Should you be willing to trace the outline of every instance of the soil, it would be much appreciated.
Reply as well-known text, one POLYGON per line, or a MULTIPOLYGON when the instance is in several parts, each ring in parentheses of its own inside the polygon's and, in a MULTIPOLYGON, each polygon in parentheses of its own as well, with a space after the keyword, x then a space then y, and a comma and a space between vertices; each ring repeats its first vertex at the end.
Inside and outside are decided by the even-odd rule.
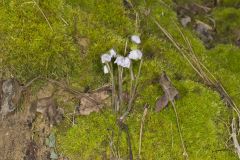
MULTIPOLYGON (((30 89, 24 91, 19 99, 21 99, 21 105, 19 100, 15 105, 17 109, 6 112, 5 116, 1 116, 2 118, 0 121, 0 160, 46 160, 50 159, 51 154, 51 149, 46 144, 46 139, 48 138, 52 131, 51 127, 56 124, 59 124, 63 118, 63 109, 60 108, 76 97, 71 94, 60 87, 61 88, 57 87, 50 83, 47 83, 43 86, 34 95, 30 89), (57 104, 61 104, 60 106, 57 104)), ((98 112, 102 107, 102 102, 109 97, 109 91, 108 87, 106 88, 101 88, 97 90, 92 92, 86 93, 79 98, 80 104, 78 109, 75 115, 88 115, 92 112, 98 112)), ((16 95, 14 94, 19 90, 10 90, 12 91, 10 95, 16 95)), ((58 160, 66 160, 67 158, 59 156, 58 160)), ((7 93, 2 95, 7 98, 7 93)), ((74 112, 73 107, 72 110, 67 112, 74 112)), ((8 98, 11 100, 8 102, 11 102, 12 98, 8 98)), ((5 108, 9 108, 7 104, 5 108)), ((0 100, 2 100, 1 95, 0 100)))
POLYGON ((23 112, 19 112, 9 116, 4 119, 0 121, 0 153, 1 157, 0 159, 5 160, 47 160, 49 156, 49 150, 44 144, 45 137, 47 136, 49 131, 49 127, 46 125, 42 123, 38 124, 38 129, 34 131, 26 125, 26 120, 25 115, 23 112), (35 137, 37 136, 39 137, 37 141, 32 138, 35 137))
MULTIPOLYGON (((50 150, 45 144, 45 139, 49 136, 50 132, 50 125, 48 121, 41 116, 37 116, 31 126, 27 123, 29 108, 34 99, 30 92, 26 91, 21 97, 22 101, 22 108, 16 108, 16 110, 7 114, 7 115, 3 117, 1 115, 0 126, 0 150, 1 160, 46 160, 50 159, 50 150)), ((16 106, 20 106, 18 103, 16 106)))

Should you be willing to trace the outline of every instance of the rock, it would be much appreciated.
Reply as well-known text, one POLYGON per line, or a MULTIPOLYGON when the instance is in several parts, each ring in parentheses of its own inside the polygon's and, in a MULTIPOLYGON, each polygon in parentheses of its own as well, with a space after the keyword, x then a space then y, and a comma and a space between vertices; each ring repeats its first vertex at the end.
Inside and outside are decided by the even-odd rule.
POLYGON ((20 99, 21 98, 23 89, 19 82, 15 79, 7 79, 9 80, 5 80, 1 81, 0 90, 0 95, 1 101, 0 99, 1 108, 0 106, 1 111, 0 112, 2 116, 3 117, 4 117, 9 113, 13 112, 15 110, 19 103, 20 99))
POLYGON ((199 20, 196 20, 195 29, 195 30, 197 33, 199 37, 204 43, 208 43, 212 41, 213 40, 213 36, 214 30, 211 26, 199 20))
POLYGON ((182 18, 181 17, 180 21, 183 27, 186 27, 191 21, 191 17, 187 16, 186 16, 182 18))
POLYGON ((39 99, 36 100, 32 102, 31 106, 29 108, 27 115, 27 122, 30 127, 35 118, 37 113, 41 113, 46 120, 48 120, 51 125, 60 123, 60 122, 63 118, 64 110, 60 108, 58 108, 57 102, 54 100, 52 96, 51 97, 47 97, 39 99))

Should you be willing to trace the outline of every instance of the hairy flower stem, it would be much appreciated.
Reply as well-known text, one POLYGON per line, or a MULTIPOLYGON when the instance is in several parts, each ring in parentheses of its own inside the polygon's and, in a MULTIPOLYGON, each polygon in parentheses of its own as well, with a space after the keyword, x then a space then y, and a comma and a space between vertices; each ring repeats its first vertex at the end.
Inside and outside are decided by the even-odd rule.
POLYGON ((130 112, 132 107, 133 100, 134 100, 137 88, 138 82, 140 76, 142 64, 143 60, 141 58, 140 64, 138 69, 138 73, 136 77, 135 82, 132 89, 132 94, 129 101, 128 106, 128 112, 130 112))
MULTIPOLYGON (((124 120, 127 115, 129 114, 132 109, 132 105, 135 97, 138 84, 138 82, 141 72, 142 64, 143 60, 141 58, 140 64, 138 69, 138 73, 135 79, 136 80, 132 79, 132 75, 131 78, 131 83, 130 94, 130 98, 128 104, 127 109, 124 114, 120 117, 120 120, 124 120)), ((131 67, 130 68, 130 72, 134 73, 133 72, 133 71, 131 67)), ((134 78, 134 75, 133 76, 134 78)))
POLYGON ((115 83, 114 79, 113 68, 112 64, 107 63, 106 66, 107 64, 108 69, 110 72, 110 77, 112 84, 112 103, 113 111, 118 111, 116 110, 116 106, 115 99, 116 101, 115 97, 116 99, 115 90, 115 83))
POLYGON ((118 66, 118 90, 119 94, 118 92, 119 96, 118 94, 119 100, 119 108, 117 108, 117 112, 118 111, 122 108, 123 99, 122 98, 122 91, 123 93, 122 89, 123 91, 122 87, 123 75, 123 67, 118 66))

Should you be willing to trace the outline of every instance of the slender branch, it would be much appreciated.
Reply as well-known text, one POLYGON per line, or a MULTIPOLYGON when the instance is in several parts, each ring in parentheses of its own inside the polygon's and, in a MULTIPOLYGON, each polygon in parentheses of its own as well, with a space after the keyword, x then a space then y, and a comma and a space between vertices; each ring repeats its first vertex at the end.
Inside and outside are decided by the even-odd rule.
POLYGON ((181 143, 183 150, 183 156, 186 158, 184 159, 188 159, 188 155, 184 142, 181 129, 179 119, 178 114, 174 101, 171 100, 171 103, 173 107, 175 113, 177 124, 177 126, 181 142, 181 143))
POLYGON ((239 159, 240 157, 240 147, 237 137, 236 125, 235 118, 232 119, 231 127, 232 131, 231 138, 232 138, 235 149, 236 153, 237 152, 239 159))
POLYGON ((138 158, 141 159, 141 153, 142 141, 143 129, 145 118, 147 114, 148 109, 147 104, 144 106, 144 110, 141 122, 141 125, 139 139, 139 147, 138 158))
POLYGON ((51 30, 53 31, 53 29, 48 19, 41 8, 40 7, 35 0, 33 0, 33 1, 41 13, 45 19, 51 30))

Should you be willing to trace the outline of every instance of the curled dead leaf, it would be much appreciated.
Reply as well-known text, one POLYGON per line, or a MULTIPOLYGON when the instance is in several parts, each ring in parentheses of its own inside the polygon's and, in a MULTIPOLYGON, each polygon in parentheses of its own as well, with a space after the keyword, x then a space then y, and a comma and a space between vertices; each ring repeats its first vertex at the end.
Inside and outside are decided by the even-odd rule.
POLYGON ((169 78, 166 74, 167 73, 163 72, 160 77, 160 81, 159 81, 162 88, 164 92, 164 95, 157 100, 156 105, 156 112, 158 112, 165 108, 168 105, 169 101, 173 101, 177 98, 179 97, 179 92, 177 90, 172 84, 169 78))

